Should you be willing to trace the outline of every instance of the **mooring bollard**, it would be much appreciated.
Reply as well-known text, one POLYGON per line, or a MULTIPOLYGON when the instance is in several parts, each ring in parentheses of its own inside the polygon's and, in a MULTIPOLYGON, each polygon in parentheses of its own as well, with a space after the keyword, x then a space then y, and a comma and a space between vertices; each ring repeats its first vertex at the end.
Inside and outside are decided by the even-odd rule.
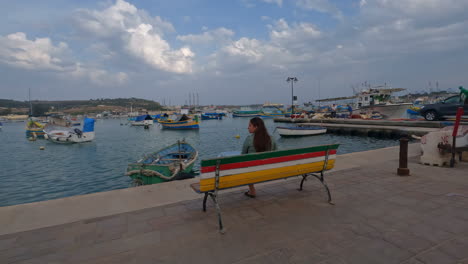
POLYGON ((409 176, 410 170, 409 172, 408 165, 408 144, 409 140, 407 136, 405 135, 400 138, 400 148, 399 163, 399 167, 397 170, 397 174, 400 176, 409 176))

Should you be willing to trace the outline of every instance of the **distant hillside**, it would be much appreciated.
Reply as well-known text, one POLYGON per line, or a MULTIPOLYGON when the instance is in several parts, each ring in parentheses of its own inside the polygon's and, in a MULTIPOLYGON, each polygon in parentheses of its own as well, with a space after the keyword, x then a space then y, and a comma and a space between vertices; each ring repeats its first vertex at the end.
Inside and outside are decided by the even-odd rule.
MULTIPOLYGON (((72 114, 108 111, 112 111, 123 112, 130 111, 130 107, 132 107, 134 111, 143 110, 154 111, 163 110, 163 107, 159 103, 154 101, 136 98, 128 98, 106 99, 79 100, 49 101, 40 101, 38 100, 32 101, 34 115, 40 115, 48 111, 60 111, 72 114)), ((27 112, 29 108, 29 102, 25 101, 19 101, 4 99, 0 99, 0 111, 14 113, 20 113, 27 112)))
POLYGON ((25 102, 12 100, 6 99, 0 99, 0 107, 7 108, 20 108, 29 107, 29 102, 25 102))

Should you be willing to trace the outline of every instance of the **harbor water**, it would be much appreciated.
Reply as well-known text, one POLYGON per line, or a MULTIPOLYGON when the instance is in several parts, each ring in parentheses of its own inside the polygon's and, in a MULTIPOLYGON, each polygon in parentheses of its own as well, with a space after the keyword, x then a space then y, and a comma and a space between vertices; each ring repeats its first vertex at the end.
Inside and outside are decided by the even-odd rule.
MULTIPOLYGON (((182 131, 164 130, 157 124, 148 129, 126 125, 127 121, 115 119, 97 120, 95 127, 96 138, 93 142, 68 145, 57 144, 41 139, 30 141, 25 137, 25 123, 4 123, 0 135, 1 144, 0 153, 0 206, 5 206, 47 200, 92 193, 132 187, 132 180, 124 174, 128 163, 136 161, 144 155, 155 151, 184 139, 199 151, 199 160, 216 157, 221 152, 240 150, 247 134, 248 118, 226 118, 222 120, 208 120, 201 123, 199 130, 182 131), (43 146, 44 150, 39 149, 43 146)), ((297 148, 332 143, 341 143, 338 154, 342 154, 398 145, 398 140, 382 139, 354 136, 340 136, 329 134, 295 138, 280 138, 274 128, 283 124, 274 123, 272 119, 266 119, 265 123, 269 131, 275 137, 279 149, 297 148)), ((200 165, 198 160, 195 168, 200 165)))

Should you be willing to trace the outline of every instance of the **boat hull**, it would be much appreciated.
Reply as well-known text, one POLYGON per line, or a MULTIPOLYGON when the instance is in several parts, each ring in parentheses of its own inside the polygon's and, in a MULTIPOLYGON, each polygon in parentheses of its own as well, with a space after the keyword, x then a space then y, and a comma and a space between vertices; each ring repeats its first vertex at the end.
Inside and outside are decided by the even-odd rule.
POLYGON ((132 126, 148 126, 153 125, 154 121, 152 120, 146 120, 142 121, 131 121, 130 124, 132 126))
MULTIPOLYGON (((145 185, 156 184, 170 181, 187 179, 188 178, 193 178, 192 170, 194 165, 194 162, 184 170, 178 173, 172 180, 168 180, 155 176, 145 175, 144 173, 134 174, 128 176, 135 182, 139 185, 145 185)), ((170 175, 171 173, 167 167, 163 166, 145 166, 145 170, 157 171, 165 175, 170 175)), ((134 169, 141 169, 141 166, 135 166, 129 165, 129 170, 134 169)))
POLYGON ((48 133, 47 132, 44 136, 46 139, 52 142, 60 144, 68 144, 81 143, 93 141, 95 137, 95 133, 93 132, 89 132, 81 134, 83 135, 73 134, 65 134, 61 131, 52 131, 48 133))
POLYGON ((202 114, 201 116, 201 120, 222 120, 222 115, 208 115, 202 114))
POLYGON ((233 117, 258 117, 261 115, 259 114, 233 114, 233 117))
POLYGON ((409 103, 405 103, 401 104, 378 105, 362 107, 356 110, 356 111, 360 113, 364 113, 370 115, 374 112, 379 112, 382 116, 383 119, 397 119, 404 118, 406 117, 407 109, 413 104, 409 103))
POLYGON ((260 116, 260 117, 265 118, 270 118, 283 117, 286 115, 283 113, 279 114, 278 112, 278 114, 272 113, 262 113, 260 116))
POLYGON ((27 124, 25 129, 27 138, 33 137, 34 138, 44 138, 45 133, 44 130, 44 125, 38 122, 30 120, 27 124))
POLYGON ((188 130, 199 129, 199 123, 198 121, 190 120, 191 121, 187 121, 167 122, 159 122, 161 125, 163 129, 171 129, 188 130))
POLYGON ((324 134, 326 133, 327 129, 322 127, 309 128, 299 127, 290 128, 288 127, 278 127, 276 128, 280 136, 285 137, 304 136, 308 136, 324 134))
POLYGON ((192 171, 194 164, 198 157, 198 153, 190 144, 183 142, 179 142, 148 155, 134 163, 129 164, 127 168, 126 175, 133 179, 133 180, 136 185, 142 185, 153 184, 176 180, 180 180, 193 177, 192 171))
POLYGON ((261 112, 256 110, 250 111, 238 110, 240 111, 234 111, 233 113, 233 117, 257 117, 261 115, 261 112))
POLYGON ((26 137, 28 138, 32 137, 39 138, 44 138, 45 133, 42 128, 38 129, 26 129, 26 137))

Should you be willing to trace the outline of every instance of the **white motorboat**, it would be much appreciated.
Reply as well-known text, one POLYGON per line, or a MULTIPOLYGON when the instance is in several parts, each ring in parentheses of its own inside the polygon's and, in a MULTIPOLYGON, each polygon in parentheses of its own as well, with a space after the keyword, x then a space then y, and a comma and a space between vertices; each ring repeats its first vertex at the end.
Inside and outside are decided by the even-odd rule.
POLYGON ((133 126, 143 126, 147 127, 148 126, 153 125, 154 122, 153 119, 150 115, 146 114, 146 115, 137 116, 135 119, 135 120, 130 121, 130 125, 133 126))
POLYGON ((94 140, 95 136, 94 127, 95 120, 91 118, 85 118, 84 122, 83 129, 81 130, 75 127, 62 126, 51 124, 47 124, 43 129, 45 133, 44 137, 50 141, 56 143, 61 143, 66 144, 88 142, 94 140))
MULTIPOLYGON (((346 97, 329 98, 325 99, 317 100, 317 102, 332 102, 346 100, 354 100, 353 107, 353 112, 370 116, 378 112, 383 119, 397 119, 406 117, 406 111, 413 103, 399 102, 397 98, 393 98, 391 94, 407 90, 403 88, 391 88, 386 85, 380 86, 367 86, 362 90, 352 96, 346 97)), ((343 108, 341 112, 347 113, 348 112, 347 108, 343 108)))
POLYGON ((326 127, 315 126, 303 125, 298 125, 300 126, 284 127, 277 127, 276 129, 281 136, 303 136, 316 135, 325 134, 327 130, 326 127))

